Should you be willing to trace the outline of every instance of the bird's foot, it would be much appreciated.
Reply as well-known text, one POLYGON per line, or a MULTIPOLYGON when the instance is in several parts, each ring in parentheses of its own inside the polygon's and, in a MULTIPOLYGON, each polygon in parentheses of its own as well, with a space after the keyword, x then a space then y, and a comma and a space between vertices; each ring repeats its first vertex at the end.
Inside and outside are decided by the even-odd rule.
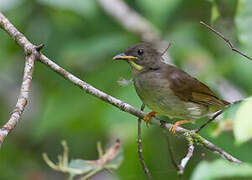
POLYGON ((150 112, 149 113, 145 115, 144 120, 146 124, 147 127, 150 127, 148 126, 149 122, 149 121, 151 117, 156 115, 157 113, 158 115, 158 112, 152 111, 150 112))
POLYGON ((192 123, 192 121, 188 120, 183 120, 175 122, 174 126, 173 124, 172 126, 169 130, 175 135, 176 135, 176 128, 183 124, 190 123, 192 123))

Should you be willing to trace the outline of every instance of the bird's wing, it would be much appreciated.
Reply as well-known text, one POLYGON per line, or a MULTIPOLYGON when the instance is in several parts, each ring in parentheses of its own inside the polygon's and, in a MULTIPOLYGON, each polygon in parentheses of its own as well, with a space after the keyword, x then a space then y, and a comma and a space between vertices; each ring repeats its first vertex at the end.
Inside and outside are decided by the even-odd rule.
POLYGON ((229 104, 229 103, 223 100, 218 98, 207 86, 195 78, 194 78, 185 72, 173 66, 170 66, 167 71, 170 87, 173 91, 180 99, 201 104, 208 106, 212 106, 223 107, 229 104))

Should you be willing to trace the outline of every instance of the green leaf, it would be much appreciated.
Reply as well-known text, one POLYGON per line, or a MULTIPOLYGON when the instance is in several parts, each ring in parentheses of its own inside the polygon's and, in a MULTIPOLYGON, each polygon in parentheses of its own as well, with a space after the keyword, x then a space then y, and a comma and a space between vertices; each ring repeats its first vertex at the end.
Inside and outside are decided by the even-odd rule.
POLYGON ((252 106, 252 99, 248 99, 244 101, 239 108, 236 114, 234 124, 234 133, 236 140, 238 143, 242 143, 252 138, 252 112, 251 114, 252 106))
POLYGON ((236 177, 252 177, 252 165, 244 163, 245 164, 238 164, 232 163, 228 161, 223 159, 221 159, 211 162, 202 161, 195 169, 190 179, 191 180, 212 180, 221 178, 236 177))

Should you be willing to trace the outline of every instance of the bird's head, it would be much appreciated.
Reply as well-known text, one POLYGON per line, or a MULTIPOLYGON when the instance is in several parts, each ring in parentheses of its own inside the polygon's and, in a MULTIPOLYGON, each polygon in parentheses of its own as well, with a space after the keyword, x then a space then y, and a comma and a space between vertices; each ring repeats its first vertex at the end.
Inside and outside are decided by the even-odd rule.
POLYGON ((139 43, 141 44, 137 44, 133 45, 126 49, 127 50, 123 53, 119 54, 112 58, 115 60, 124 60, 128 62, 131 66, 133 71, 141 71, 151 69, 157 69, 160 63, 161 53, 156 50, 151 44, 145 43, 139 43))

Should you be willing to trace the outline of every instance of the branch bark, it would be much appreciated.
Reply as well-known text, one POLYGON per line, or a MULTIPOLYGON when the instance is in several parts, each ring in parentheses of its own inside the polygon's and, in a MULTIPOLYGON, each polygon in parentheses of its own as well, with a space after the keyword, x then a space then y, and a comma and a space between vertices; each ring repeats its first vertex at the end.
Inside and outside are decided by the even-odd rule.
MULTIPOLYGON (((35 57, 41 62, 73 84, 77 86, 87 93, 96 97, 103 101, 104 101, 120 109, 121 110, 133 115, 137 117, 142 119, 146 115, 143 111, 139 110, 128 104, 122 101, 99 90, 87 83, 78 78, 64 69, 58 65, 41 53, 38 52, 35 45, 34 45, 8 21, 8 20, 0 11, 0 27, 4 29, 17 43, 21 47, 22 47, 25 53, 30 54, 34 63, 35 57)), ((234 157, 204 138, 198 134, 192 131, 190 131, 181 127, 176 127, 176 133, 186 137, 189 132, 190 135, 197 144, 201 144, 206 148, 218 154, 231 162, 238 163, 242 162, 234 157)), ((173 124, 165 122, 157 118, 153 117, 149 120, 151 124, 155 124, 161 127, 165 127, 168 131, 173 124)), ((1 144, 7 135, 5 129, 0 129, 0 134, 5 134, 1 140, 1 144)), ((22 90, 20 91, 26 95, 24 98, 27 103, 27 95, 28 89, 22 90)), ((31 78, 31 74, 28 79, 30 79, 26 81, 30 82, 31 78)))
POLYGON ((182 174, 184 173, 184 170, 187 164, 193 155, 194 149, 194 145, 193 138, 191 136, 187 136, 186 138, 188 142, 188 151, 186 155, 181 161, 180 165, 178 166, 179 168, 179 172, 177 173, 182 174))
POLYGON ((33 54, 31 54, 25 57, 26 60, 25 65, 23 79, 19 95, 17 103, 15 108, 12 113, 10 118, 5 125, 0 128, 0 148, 6 136, 12 131, 19 121, 27 104, 29 95, 29 90, 31 85, 32 77, 34 67, 35 55, 33 54))
POLYGON ((14 128, 17 124, 21 118, 24 110, 27 104, 29 95, 29 90, 31 85, 32 77, 35 61, 39 56, 39 52, 43 47, 43 45, 36 46, 30 43, 25 36, 16 29, 13 24, 11 24, 7 18, 0 12, 0 27, 8 33, 16 42, 19 46, 23 48, 26 56, 25 59, 25 63, 23 79, 15 109, 13 111, 10 118, 5 125, 0 128, 0 149, 1 147, 3 142, 6 137, 14 128))

